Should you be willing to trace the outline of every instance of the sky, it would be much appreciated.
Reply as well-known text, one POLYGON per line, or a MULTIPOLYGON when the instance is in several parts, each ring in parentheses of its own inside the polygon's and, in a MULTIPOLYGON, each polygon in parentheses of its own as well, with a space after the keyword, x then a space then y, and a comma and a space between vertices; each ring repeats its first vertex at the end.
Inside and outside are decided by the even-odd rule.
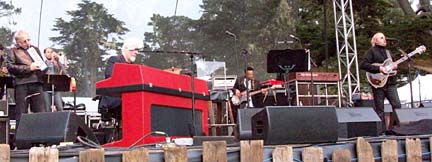
MULTIPOLYGON (((81 0, 6 0, 7 2, 11 1, 13 5, 22 9, 22 13, 11 17, 0 20, 0 26, 6 26, 10 28, 14 31, 20 29, 24 29, 29 31, 31 41, 33 45, 38 45, 38 30, 41 1, 43 1, 41 28, 39 47, 42 49, 48 47, 54 46, 53 42, 49 41, 49 38, 60 35, 55 31, 51 31, 55 23, 55 19, 61 17, 66 20, 69 20, 70 16, 66 15, 66 11, 77 10, 78 8, 77 4, 81 2, 81 0), (12 21, 16 22, 16 25, 10 24, 12 21)), ((131 37, 144 38, 144 32, 152 32, 152 27, 147 25, 149 22, 153 14, 160 14, 164 16, 173 16, 175 11, 176 0, 90 0, 92 1, 103 4, 110 14, 114 14, 114 17, 124 22, 126 27, 130 30, 123 38, 131 37)), ((177 15, 181 15, 189 17, 193 19, 197 19, 202 15, 202 11, 199 5, 202 4, 202 0, 178 0, 177 15)))

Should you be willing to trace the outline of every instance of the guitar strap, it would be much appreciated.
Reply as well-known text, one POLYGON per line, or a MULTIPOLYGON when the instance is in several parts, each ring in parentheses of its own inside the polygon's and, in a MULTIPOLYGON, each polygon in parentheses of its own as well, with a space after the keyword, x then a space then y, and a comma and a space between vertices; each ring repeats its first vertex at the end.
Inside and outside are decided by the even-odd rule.
POLYGON ((387 60, 389 57, 392 62, 394 60, 392 58, 389 50, 385 50, 387 55, 387 60))

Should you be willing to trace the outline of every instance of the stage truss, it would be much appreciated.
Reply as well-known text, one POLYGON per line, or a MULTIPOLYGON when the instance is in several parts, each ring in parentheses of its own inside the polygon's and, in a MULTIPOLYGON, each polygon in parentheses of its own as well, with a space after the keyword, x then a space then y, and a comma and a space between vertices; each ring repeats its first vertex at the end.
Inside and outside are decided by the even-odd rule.
POLYGON ((347 104, 352 105, 352 94, 360 91, 360 83, 358 61, 356 45, 355 26, 353 15, 352 2, 351 0, 333 0, 333 4, 335 24, 336 44, 338 59, 338 65, 341 82, 340 80, 342 96, 345 100, 347 104))

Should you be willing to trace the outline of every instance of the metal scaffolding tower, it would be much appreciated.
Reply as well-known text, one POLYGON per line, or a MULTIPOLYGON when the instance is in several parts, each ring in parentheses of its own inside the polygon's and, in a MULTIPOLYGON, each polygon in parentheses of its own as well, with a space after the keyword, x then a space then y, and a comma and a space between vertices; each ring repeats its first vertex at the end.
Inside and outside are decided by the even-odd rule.
POLYGON ((352 105, 352 94, 360 91, 360 83, 358 61, 356 45, 355 29, 355 25, 353 16, 352 1, 350 0, 333 0, 333 4, 335 24, 336 43, 338 59, 338 65, 340 77, 341 81, 340 81, 342 93, 341 94, 344 99, 348 105, 352 105))

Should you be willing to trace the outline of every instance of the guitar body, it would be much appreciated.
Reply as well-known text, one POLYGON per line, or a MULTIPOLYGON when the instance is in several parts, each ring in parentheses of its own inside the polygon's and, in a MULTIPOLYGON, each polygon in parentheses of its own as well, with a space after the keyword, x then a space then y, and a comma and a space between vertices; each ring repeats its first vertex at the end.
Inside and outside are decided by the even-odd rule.
MULTIPOLYGON (((387 82, 389 76, 395 75, 397 73, 393 71, 390 71, 390 72, 386 74, 382 73, 374 73, 366 72, 366 75, 367 79, 371 86, 372 86, 375 88, 379 88, 384 87, 387 82)), ((377 66, 390 67, 392 63, 393 63, 391 59, 387 59, 382 63, 377 63, 371 64, 377 66)))
POLYGON ((243 95, 239 97, 234 95, 233 97, 232 95, 231 102, 232 102, 234 106, 238 106, 240 108, 245 108, 247 105, 247 99, 246 95, 243 95))

